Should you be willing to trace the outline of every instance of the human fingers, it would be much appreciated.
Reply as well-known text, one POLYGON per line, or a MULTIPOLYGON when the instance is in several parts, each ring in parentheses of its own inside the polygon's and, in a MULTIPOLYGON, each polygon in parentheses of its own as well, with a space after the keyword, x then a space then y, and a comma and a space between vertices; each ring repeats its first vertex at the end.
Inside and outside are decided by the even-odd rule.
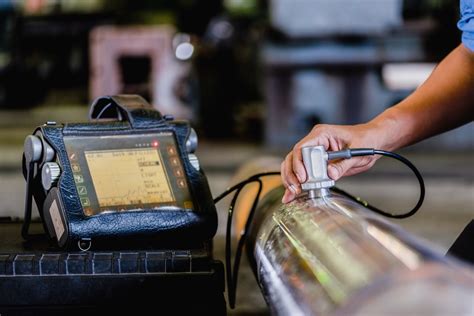
POLYGON ((306 169, 305 169, 302 156, 302 151, 301 151, 304 146, 297 144, 293 149, 292 153, 293 157, 291 167, 299 183, 303 183, 306 181, 307 177, 306 169))
POLYGON ((356 162, 350 159, 346 160, 342 160, 335 162, 329 163, 327 171, 328 171, 328 175, 331 179, 336 180, 340 179, 347 171, 348 170, 353 167, 356 162))
POLYGON ((286 189, 284 194, 282 198, 282 203, 288 203, 295 199, 296 195, 291 191, 288 189, 286 189))
POLYGON ((355 158, 339 160, 340 161, 331 162, 328 166, 328 174, 331 179, 337 180, 343 176, 347 176, 356 174, 367 170, 372 167, 376 160, 374 157, 355 157, 355 158))
POLYGON ((370 169, 375 163, 378 159, 374 156, 375 157, 366 157, 370 159, 370 160, 367 164, 355 165, 353 167, 346 171, 347 172, 343 175, 345 176, 349 176, 361 173, 366 171, 370 169))
POLYGON ((292 169, 292 153, 290 152, 282 163, 281 166, 281 176, 283 184, 284 185, 286 189, 290 190, 295 196, 300 193, 300 184, 292 169))

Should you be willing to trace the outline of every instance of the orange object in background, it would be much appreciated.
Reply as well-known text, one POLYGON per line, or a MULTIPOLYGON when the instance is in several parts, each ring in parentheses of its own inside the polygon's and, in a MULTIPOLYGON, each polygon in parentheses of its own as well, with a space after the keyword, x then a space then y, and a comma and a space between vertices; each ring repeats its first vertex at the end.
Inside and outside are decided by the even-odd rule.
MULTIPOLYGON (((245 186, 242 190, 240 194, 234 210, 234 231, 238 237, 245 226, 251 208, 258 190, 258 183, 252 183, 245 186)), ((237 171, 230 184, 232 185, 244 180, 257 173, 272 171, 279 171, 282 160, 281 158, 267 156, 255 159, 244 165, 237 171)), ((273 189, 282 185, 280 176, 267 176, 261 178, 263 186, 260 198, 273 189)))
POLYGON ((41 12, 44 7, 46 6, 47 2, 48 1, 42 0, 26 0, 24 3, 24 8, 25 12, 32 14, 35 14, 41 12))

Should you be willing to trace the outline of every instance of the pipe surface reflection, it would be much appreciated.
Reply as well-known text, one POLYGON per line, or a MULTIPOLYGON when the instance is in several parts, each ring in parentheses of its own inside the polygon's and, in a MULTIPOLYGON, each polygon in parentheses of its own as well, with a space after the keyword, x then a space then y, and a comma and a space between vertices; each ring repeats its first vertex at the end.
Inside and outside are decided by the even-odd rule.
POLYGON ((472 267, 441 255, 421 241, 358 204, 340 195, 331 193, 327 196, 314 198, 302 197, 286 205, 281 205, 282 187, 267 193, 260 205, 251 228, 247 250, 258 281, 267 302, 275 314, 290 315, 388 315, 399 315, 404 313, 420 315, 471 315, 474 311, 474 273, 472 267))

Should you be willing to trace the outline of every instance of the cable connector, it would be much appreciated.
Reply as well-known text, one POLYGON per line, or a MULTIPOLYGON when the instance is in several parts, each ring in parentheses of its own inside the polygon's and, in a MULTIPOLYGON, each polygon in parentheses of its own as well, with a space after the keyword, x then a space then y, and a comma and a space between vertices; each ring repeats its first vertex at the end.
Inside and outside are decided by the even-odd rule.
POLYGON ((345 159, 349 159, 356 156, 361 156, 374 155, 375 153, 373 148, 364 148, 348 149, 337 151, 327 152, 323 146, 309 146, 302 148, 302 155, 303 161, 307 174, 307 181, 302 184, 302 189, 308 191, 313 196, 324 195, 322 190, 335 186, 335 181, 329 178, 327 171, 328 160, 345 159))
POLYGON ((358 148, 354 149, 348 149, 337 151, 327 152, 328 158, 328 160, 345 159, 349 159, 353 157, 375 155, 375 150, 372 148, 358 148))

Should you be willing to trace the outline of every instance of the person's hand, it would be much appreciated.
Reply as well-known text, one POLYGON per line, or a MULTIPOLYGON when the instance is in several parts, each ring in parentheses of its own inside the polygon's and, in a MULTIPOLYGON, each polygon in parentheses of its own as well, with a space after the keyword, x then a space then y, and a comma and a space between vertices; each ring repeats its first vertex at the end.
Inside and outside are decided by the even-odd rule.
MULTIPOLYGON (((283 184, 285 187, 285 193, 282 199, 282 203, 287 203, 293 200, 297 195, 301 193, 301 183, 305 183, 307 176, 302 159, 301 148, 309 146, 315 146, 322 145, 327 151, 335 151, 350 148, 372 148, 383 149, 376 143, 381 135, 377 135, 373 127, 368 124, 349 126, 335 125, 316 125, 309 134, 299 141, 281 164, 281 175, 283 184)), ((350 159, 330 161, 328 168, 328 174, 331 179, 336 180, 343 176, 353 175, 367 170, 372 167, 377 159, 377 156, 366 156, 362 157, 355 157, 350 159)))

